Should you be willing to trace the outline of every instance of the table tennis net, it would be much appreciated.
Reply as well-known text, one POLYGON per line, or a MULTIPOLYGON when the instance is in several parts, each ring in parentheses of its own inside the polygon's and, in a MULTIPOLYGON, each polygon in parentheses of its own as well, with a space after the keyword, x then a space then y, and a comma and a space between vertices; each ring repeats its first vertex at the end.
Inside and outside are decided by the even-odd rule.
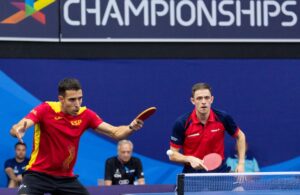
POLYGON ((182 195, 186 192, 192 192, 215 191, 234 191, 267 190, 300 190, 300 172, 259 172, 255 173, 216 173, 182 174, 178 175, 177 182, 177 194, 182 195))

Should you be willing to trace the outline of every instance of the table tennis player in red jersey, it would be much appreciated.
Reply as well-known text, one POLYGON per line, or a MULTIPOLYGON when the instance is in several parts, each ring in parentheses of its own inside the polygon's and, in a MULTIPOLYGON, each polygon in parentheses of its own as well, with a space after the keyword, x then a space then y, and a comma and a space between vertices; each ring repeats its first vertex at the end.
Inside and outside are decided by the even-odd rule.
POLYGON ((34 135, 33 150, 24 175, 23 181, 18 191, 19 195, 41 195, 45 193, 49 193, 55 195, 85 195, 89 194, 85 188, 77 179, 73 172, 73 168, 76 161, 80 137, 86 129, 91 128, 98 132, 118 140, 126 137, 138 130, 143 126, 143 121, 135 119, 128 125, 120 126, 114 126, 105 122, 93 111, 85 107, 81 107, 83 95, 80 82, 76 79, 71 78, 67 78, 60 81, 58 87, 58 102, 46 102, 41 104, 35 108, 26 116, 20 121, 12 127, 10 133, 21 141, 25 133, 26 129, 34 125, 34 135))
POLYGON ((245 135, 242 131, 236 124, 230 115, 222 111, 211 108, 214 98, 211 87, 206 83, 196 83, 192 88, 192 92, 191 103, 195 106, 194 110, 179 117, 176 121, 173 130, 170 142, 170 150, 167 152, 171 161, 182 163, 184 164, 183 173, 198 173, 207 172, 206 167, 206 163, 202 160, 206 155, 214 153, 220 155, 220 166, 210 172, 229 172, 231 168, 226 165, 224 158, 224 144, 225 132, 226 132, 233 137, 236 138, 239 161, 236 170, 238 172, 244 172, 245 146, 245 135), (182 154, 180 151, 182 148, 182 154))

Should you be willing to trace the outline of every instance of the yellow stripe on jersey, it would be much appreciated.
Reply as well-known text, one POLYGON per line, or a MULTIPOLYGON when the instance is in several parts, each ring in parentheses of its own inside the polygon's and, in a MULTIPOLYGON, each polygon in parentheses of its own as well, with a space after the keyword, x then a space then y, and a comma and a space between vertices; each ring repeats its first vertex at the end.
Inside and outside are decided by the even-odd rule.
POLYGON ((34 150, 31 155, 31 157, 29 163, 26 167, 26 170, 30 169, 32 166, 36 161, 38 155, 40 143, 40 138, 41 134, 40 125, 38 124, 35 125, 34 134, 34 150))
POLYGON ((85 107, 80 107, 80 109, 78 113, 78 115, 84 112, 87 108, 85 107))
POLYGON ((61 112, 61 103, 59 102, 52 102, 48 101, 46 102, 54 111, 54 112, 58 113, 61 112))
MULTIPOLYGON (((61 112, 61 103, 59 102, 54 102, 49 101, 45 102, 54 110, 54 112, 58 113, 61 112)), ((84 112, 87 108, 85 107, 80 107, 80 109, 78 113, 78 115, 84 112)))

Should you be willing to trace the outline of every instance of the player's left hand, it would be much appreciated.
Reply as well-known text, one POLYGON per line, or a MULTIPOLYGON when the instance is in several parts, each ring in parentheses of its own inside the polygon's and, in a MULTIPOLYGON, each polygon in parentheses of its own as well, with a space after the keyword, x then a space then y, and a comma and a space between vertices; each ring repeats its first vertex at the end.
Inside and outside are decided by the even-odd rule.
MULTIPOLYGON (((244 163, 238 163, 237 167, 236 168, 235 172, 241 173, 245 172, 244 163)), ((237 181, 240 183, 244 183, 247 179, 247 177, 245 176, 237 176, 237 181)))
POLYGON ((144 123, 143 121, 138 119, 135 119, 130 123, 129 128, 135 131, 136 131, 142 128, 144 123))
POLYGON ((245 172, 244 163, 238 163, 238 164, 235 171, 236 172, 240 173, 245 172))
POLYGON ((19 142, 24 143, 23 138, 25 134, 25 132, 27 128, 27 123, 25 120, 23 124, 21 123, 13 126, 11 130, 12 131, 10 131, 13 136, 18 138, 19 142))

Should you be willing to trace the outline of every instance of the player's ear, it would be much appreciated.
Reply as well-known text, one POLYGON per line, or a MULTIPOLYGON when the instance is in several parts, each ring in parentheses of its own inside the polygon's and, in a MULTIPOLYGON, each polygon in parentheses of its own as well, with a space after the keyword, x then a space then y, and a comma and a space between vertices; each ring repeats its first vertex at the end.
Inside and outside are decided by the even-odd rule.
POLYGON ((211 104, 212 104, 214 100, 214 96, 211 96, 211 104))
POLYGON ((61 94, 60 96, 59 94, 58 99, 60 102, 63 102, 64 98, 61 94))
POLYGON ((195 105, 194 98, 192 97, 191 96, 190 100, 193 105, 195 105))

